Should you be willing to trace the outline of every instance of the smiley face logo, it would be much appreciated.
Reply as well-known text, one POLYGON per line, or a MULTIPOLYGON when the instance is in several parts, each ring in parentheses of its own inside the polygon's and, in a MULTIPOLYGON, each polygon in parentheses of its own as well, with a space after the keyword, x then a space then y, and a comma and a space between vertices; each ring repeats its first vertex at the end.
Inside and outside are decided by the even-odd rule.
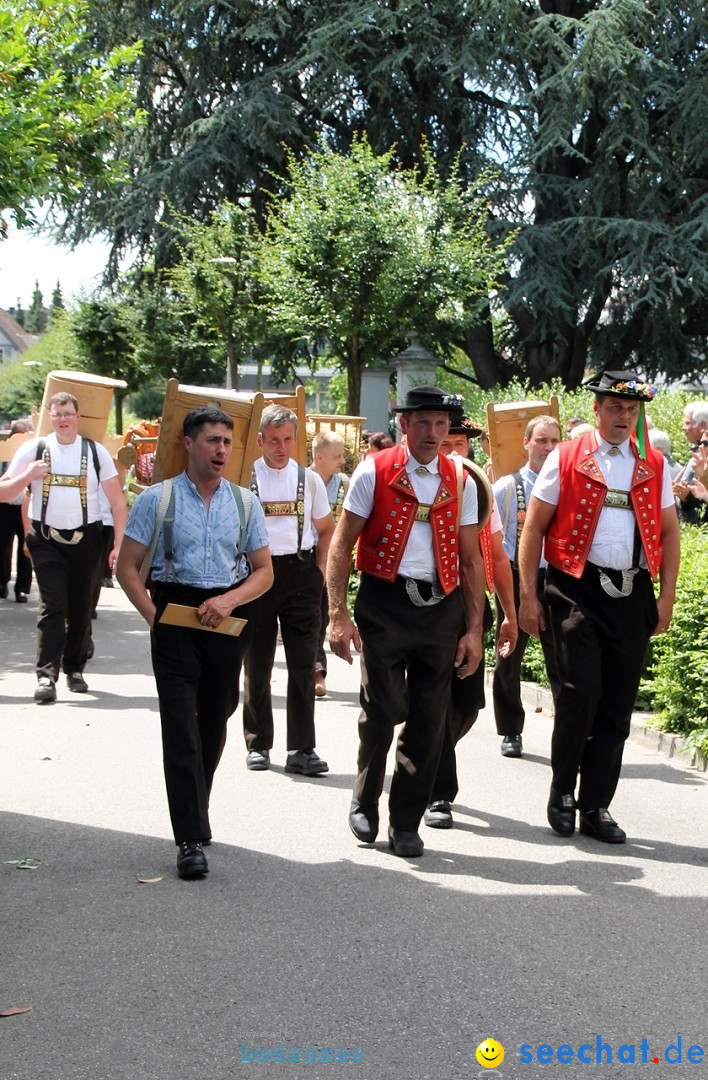
POLYGON ((476 1048, 476 1057, 479 1064, 486 1068, 494 1068, 502 1063, 504 1056, 504 1048, 499 1042, 492 1038, 487 1038, 476 1048))

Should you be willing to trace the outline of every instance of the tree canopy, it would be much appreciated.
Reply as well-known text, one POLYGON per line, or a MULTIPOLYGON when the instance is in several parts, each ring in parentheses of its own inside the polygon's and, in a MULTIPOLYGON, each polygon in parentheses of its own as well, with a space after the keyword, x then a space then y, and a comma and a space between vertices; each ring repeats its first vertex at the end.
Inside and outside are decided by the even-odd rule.
POLYGON ((346 156, 323 147, 300 162, 291 157, 285 192, 273 201, 259 262, 263 316, 292 337, 320 341, 348 374, 349 390, 348 411, 357 415, 363 366, 377 364, 410 331, 447 354, 450 338, 471 322, 480 299, 485 300, 503 268, 501 247, 491 245, 486 230, 487 204, 453 176, 442 182, 426 151, 424 176, 414 169, 392 168, 393 150, 376 156, 365 138, 355 139, 346 156))
MULTIPOLYGON (((137 45, 113 48, 102 56, 96 54, 86 3, 81 0, 0 0, 0 212, 9 211, 20 226, 34 223, 37 202, 48 200, 62 211, 74 211, 84 185, 90 185, 93 198, 100 200, 110 183, 122 172, 120 143, 139 121, 134 105, 134 84, 128 69, 140 50, 137 45)), ((0 237, 6 228, 0 219, 0 237)))
POLYGON ((426 176, 425 146, 442 176, 460 172, 470 186, 493 164, 485 189, 493 210, 488 230, 494 239, 516 233, 509 267, 499 293, 509 317, 505 334, 495 333, 490 319, 457 335, 479 382, 488 387, 519 374, 537 382, 559 376, 569 388, 578 385, 588 367, 638 365, 649 375, 679 376, 705 370, 708 356, 708 267, 704 256, 708 231, 707 66, 708 15, 699 0, 416 0, 387 4, 374 0, 234 0, 230 5, 104 1, 95 7, 96 32, 103 49, 142 39, 145 47, 134 68, 147 127, 126 134, 121 147, 129 179, 111 193, 83 191, 67 221, 67 235, 78 239, 90 229, 106 229, 118 250, 133 243, 160 266, 180 260, 172 231, 162 228, 177 212, 204 222, 226 200, 250 199, 261 221, 268 191, 287 181, 289 153, 299 160, 323 139, 331 149, 348 152, 362 133, 378 155, 393 149, 390 169, 417 167, 426 176))

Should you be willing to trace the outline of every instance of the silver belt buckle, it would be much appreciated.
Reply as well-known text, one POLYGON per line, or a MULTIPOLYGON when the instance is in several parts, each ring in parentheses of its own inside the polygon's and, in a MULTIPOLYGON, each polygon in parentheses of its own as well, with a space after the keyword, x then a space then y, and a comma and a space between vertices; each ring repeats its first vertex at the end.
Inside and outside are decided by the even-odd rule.
POLYGON ((414 579, 406 578, 406 583, 405 587, 407 595, 413 604, 418 607, 432 606, 444 599, 444 594, 439 588, 437 581, 431 583, 431 596, 429 600, 424 600, 420 594, 418 584, 414 579))
POLYGON ((71 538, 67 539, 61 536, 58 530, 50 526, 48 529, 50 537, 55 541, 65 545, 74 545, 79 543, 83 538, 83 534, 82 530, 74 530, 71 538))
POLYGON ((639 568, 635 567, 628 570, 621 571, 622 575, 622 585, 621 590, 617 588, 606 573, 599 568, 599 573, 601 586, 608 596, 615 598, 625 598, 632 594, 634 576, 638 573, 639 568))

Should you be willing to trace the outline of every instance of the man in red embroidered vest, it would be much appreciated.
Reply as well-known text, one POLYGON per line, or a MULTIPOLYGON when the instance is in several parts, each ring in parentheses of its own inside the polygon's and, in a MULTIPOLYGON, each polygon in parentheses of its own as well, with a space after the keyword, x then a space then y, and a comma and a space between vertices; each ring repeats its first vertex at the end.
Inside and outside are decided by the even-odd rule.
POLYGON ((454 464, 439 451, 453 415, 461 414, 460 401, 435 387, 421 386, 408 391, 404 405, 397 408, 406 442, 369 457, 355 470, 328 556, 327 579, 330 607, 330 645, 334 654, 352 663, 351 646, 362 652, 358 768, 349 820, 354 835, 365 844, 374 842, 379 828, 378 801, 383 788, 386 760, 396 723, 404 724, 399 736, 389 802, 389 847, 400 857, 420 856, 424 848, 417 829, 430 798, 443 738, 446 707, 453 670, 460 677, 470 676, 480 663, 484 581, 477 526, 477 493, 474 483, 464 482, 458 527, 458 493, 454 464), (356 626, 348 615, 346 600, 352 547, 358 541, 356 563, 361 579, 355 606, 356 626))
POLYGON ((627 738, 649 637, 665 632, 671 619, 680 553, 679 531, 670 478, 663 456, 647 446, 644 406, 657 392, 630 372, 607 372, 588 388, 595 392, 596 431, 559 445, 547 458, 532 493, 520 545, 521 601, 518 620, 523 629, 537 637, 546 620, 535 589, 542 541, 547 562, 544 597, 556 649, 559 680, 551 754, 553 776, 547 812, 550 825, 559 836, 573 835, 576 809, 580 811, 580 831, 604 842, 622 843, 626 835, 608 812, 619 779, 624 742, 627 738), (661 588, 656 599, 652 583, 658 576, 661 588))

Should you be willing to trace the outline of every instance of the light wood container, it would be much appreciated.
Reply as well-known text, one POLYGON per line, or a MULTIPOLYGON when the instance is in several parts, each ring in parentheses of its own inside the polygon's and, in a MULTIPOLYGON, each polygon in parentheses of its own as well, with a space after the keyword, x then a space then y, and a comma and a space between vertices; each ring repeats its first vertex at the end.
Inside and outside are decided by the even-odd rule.
POLYGON ((115 389, 127 389, 127 383, 122 380, 109 378, 79 371, 63 370, 52 370, 47 375, 36 431, 37 436, 41 437, 51 433, 52 427, 49 415, 49 401, 56 393, 69 392, 78 400, 80 416, 78 431, 80 435, 102 443, 106 434, 113 393, 115 389))
POLYGON ((559 409, 557 396, 553 396, 547 401, 530 401, 496 404, 490 401, 487 405, 487 419, 491 460, 494 480, 512 473, 527 462, 528 457, 523 444, 524 434, 528 423, 534 416, 549 415, 559 421, 559 409))

